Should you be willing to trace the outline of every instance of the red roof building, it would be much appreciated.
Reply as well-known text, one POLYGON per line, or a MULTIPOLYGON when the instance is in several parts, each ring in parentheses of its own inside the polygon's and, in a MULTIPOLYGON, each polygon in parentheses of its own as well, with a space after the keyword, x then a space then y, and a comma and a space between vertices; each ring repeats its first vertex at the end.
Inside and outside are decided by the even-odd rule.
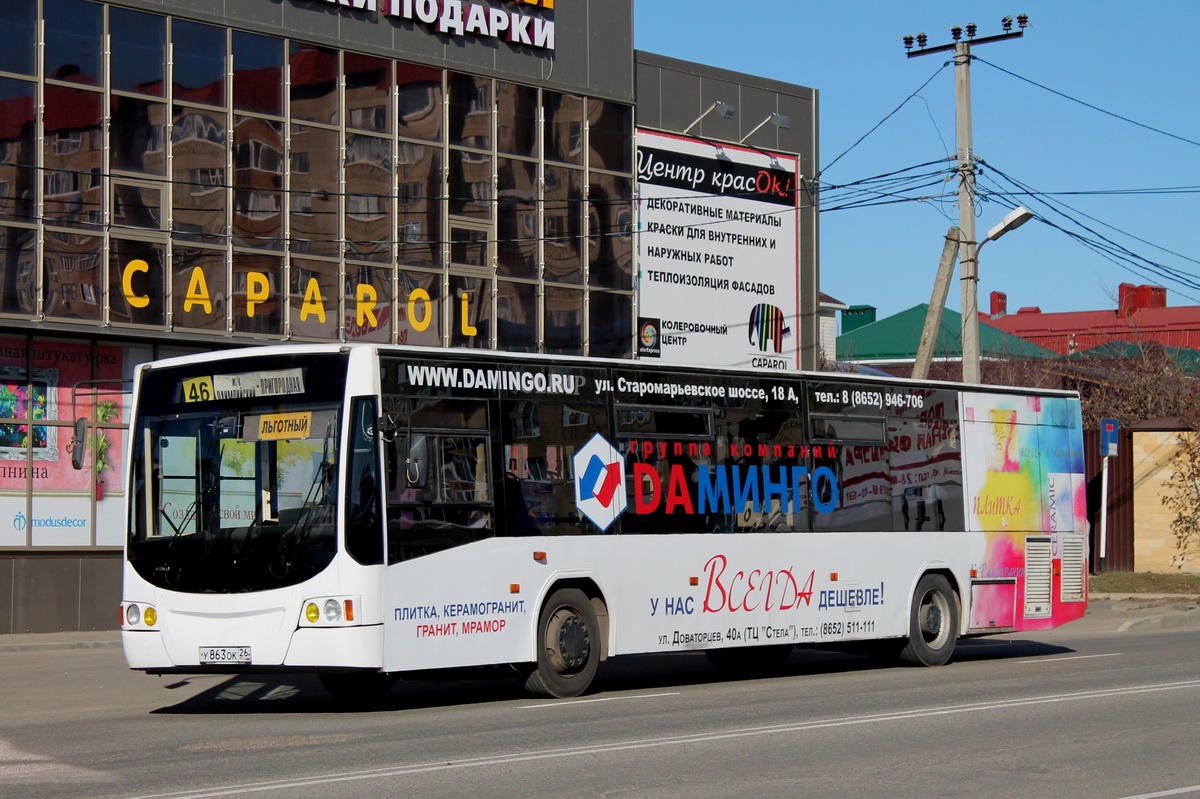
POLYGON ((1116 341, 1141 343, 1156 342, 1168 347, 1196 350, 1200 349, 1200 306, 1166 307, 1166 289, 1158 286, 1124 283, 1119 286, 1118 306, 1115 310, 1044 313, 1037 307, 1023 307, 1013 314, 1007 313, 1007 296, 1001 292, 991 292, 990 315, 981 314, 981 322, 1061 354, 1071 354, 1116 341))

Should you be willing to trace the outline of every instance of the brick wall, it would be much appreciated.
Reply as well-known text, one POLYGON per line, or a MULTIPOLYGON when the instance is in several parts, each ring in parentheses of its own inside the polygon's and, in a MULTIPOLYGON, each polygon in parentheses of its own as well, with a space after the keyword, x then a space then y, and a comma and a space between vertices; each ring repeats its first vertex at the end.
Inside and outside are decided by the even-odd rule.
POLYGON ((1134 570, 1141 572, 1169 572, 1200 573, 1200 559, 1183 560, 1170 525, 1176 516, 1161 502, 1172 471, 1170 462, 1177 449, 1178 431, 1134 431, 1132 438, 1134 501, 1134 570))

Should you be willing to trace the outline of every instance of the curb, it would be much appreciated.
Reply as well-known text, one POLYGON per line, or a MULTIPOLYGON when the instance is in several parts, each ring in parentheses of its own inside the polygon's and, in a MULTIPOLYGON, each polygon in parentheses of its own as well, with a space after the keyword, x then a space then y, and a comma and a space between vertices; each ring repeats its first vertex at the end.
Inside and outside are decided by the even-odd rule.
POLYGON ((1118 632, 1166 629, 1194 626, 1200 623, 1200 611, 1196 608, 1189 609, 1170 614, 1162 614, 1128 620, 1120 625, 1117 630, 1118 632))
POLYGON ((121 647, 121 641, 82 641, 74 642, 60 641, 58 642, 27 642, 7 644, 0 641, 0 652, 29 651, 66 650, 75 649, 104 649, 121 647))
POLYGON ((92 631, 69 631, 45 633, 25 633, 0 635, 0 652, 21 652, 82 649, 108 649, 121 647, 120 632, 116 630, 96 630, 92 631))

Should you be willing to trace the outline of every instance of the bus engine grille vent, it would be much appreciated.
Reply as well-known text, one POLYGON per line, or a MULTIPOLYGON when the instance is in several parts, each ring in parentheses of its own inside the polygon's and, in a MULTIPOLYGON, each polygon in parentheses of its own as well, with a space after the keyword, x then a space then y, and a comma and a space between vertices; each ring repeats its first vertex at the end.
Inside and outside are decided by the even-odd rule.
POLYGON ((1061 571, 1061 580, 1060 593, 1062 601, 1080 602, 1084 600, 1085 578, 1085 538, 1081 536, 1064 536, 1062 540, 1061 571))
POLYGON ((1027 537, 1025 544, 1025 593, 1024 616, 1028 618, 1048 618, 1051 614, 1052 576, 1052 546, 1050 537, 1027 537))

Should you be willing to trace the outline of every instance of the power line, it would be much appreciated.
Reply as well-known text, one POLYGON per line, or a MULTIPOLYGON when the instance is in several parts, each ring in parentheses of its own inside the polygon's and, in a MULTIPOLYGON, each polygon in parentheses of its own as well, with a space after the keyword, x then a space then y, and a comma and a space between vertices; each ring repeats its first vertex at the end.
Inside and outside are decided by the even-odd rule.
POLYGON ((859 145, 889 119, 898 112, 911 100, 915 97, 939 74, 953 62, 947 61, 940 66, 924 83, 907 97, 895 108, 885 116, 851 145, 823 168, 819 170, 818 175, 822 175, 835 165, 839 160, 859 145))
POLYGON ((1200 146, 1200 142, 1145 124, 1079 99, 1002 68, 979 57, 974 57, 981 63, 991 67, 1003 73, 1067 100, 1078 104, 1090 109, 1133 125, 1194 146, 1200 146))

